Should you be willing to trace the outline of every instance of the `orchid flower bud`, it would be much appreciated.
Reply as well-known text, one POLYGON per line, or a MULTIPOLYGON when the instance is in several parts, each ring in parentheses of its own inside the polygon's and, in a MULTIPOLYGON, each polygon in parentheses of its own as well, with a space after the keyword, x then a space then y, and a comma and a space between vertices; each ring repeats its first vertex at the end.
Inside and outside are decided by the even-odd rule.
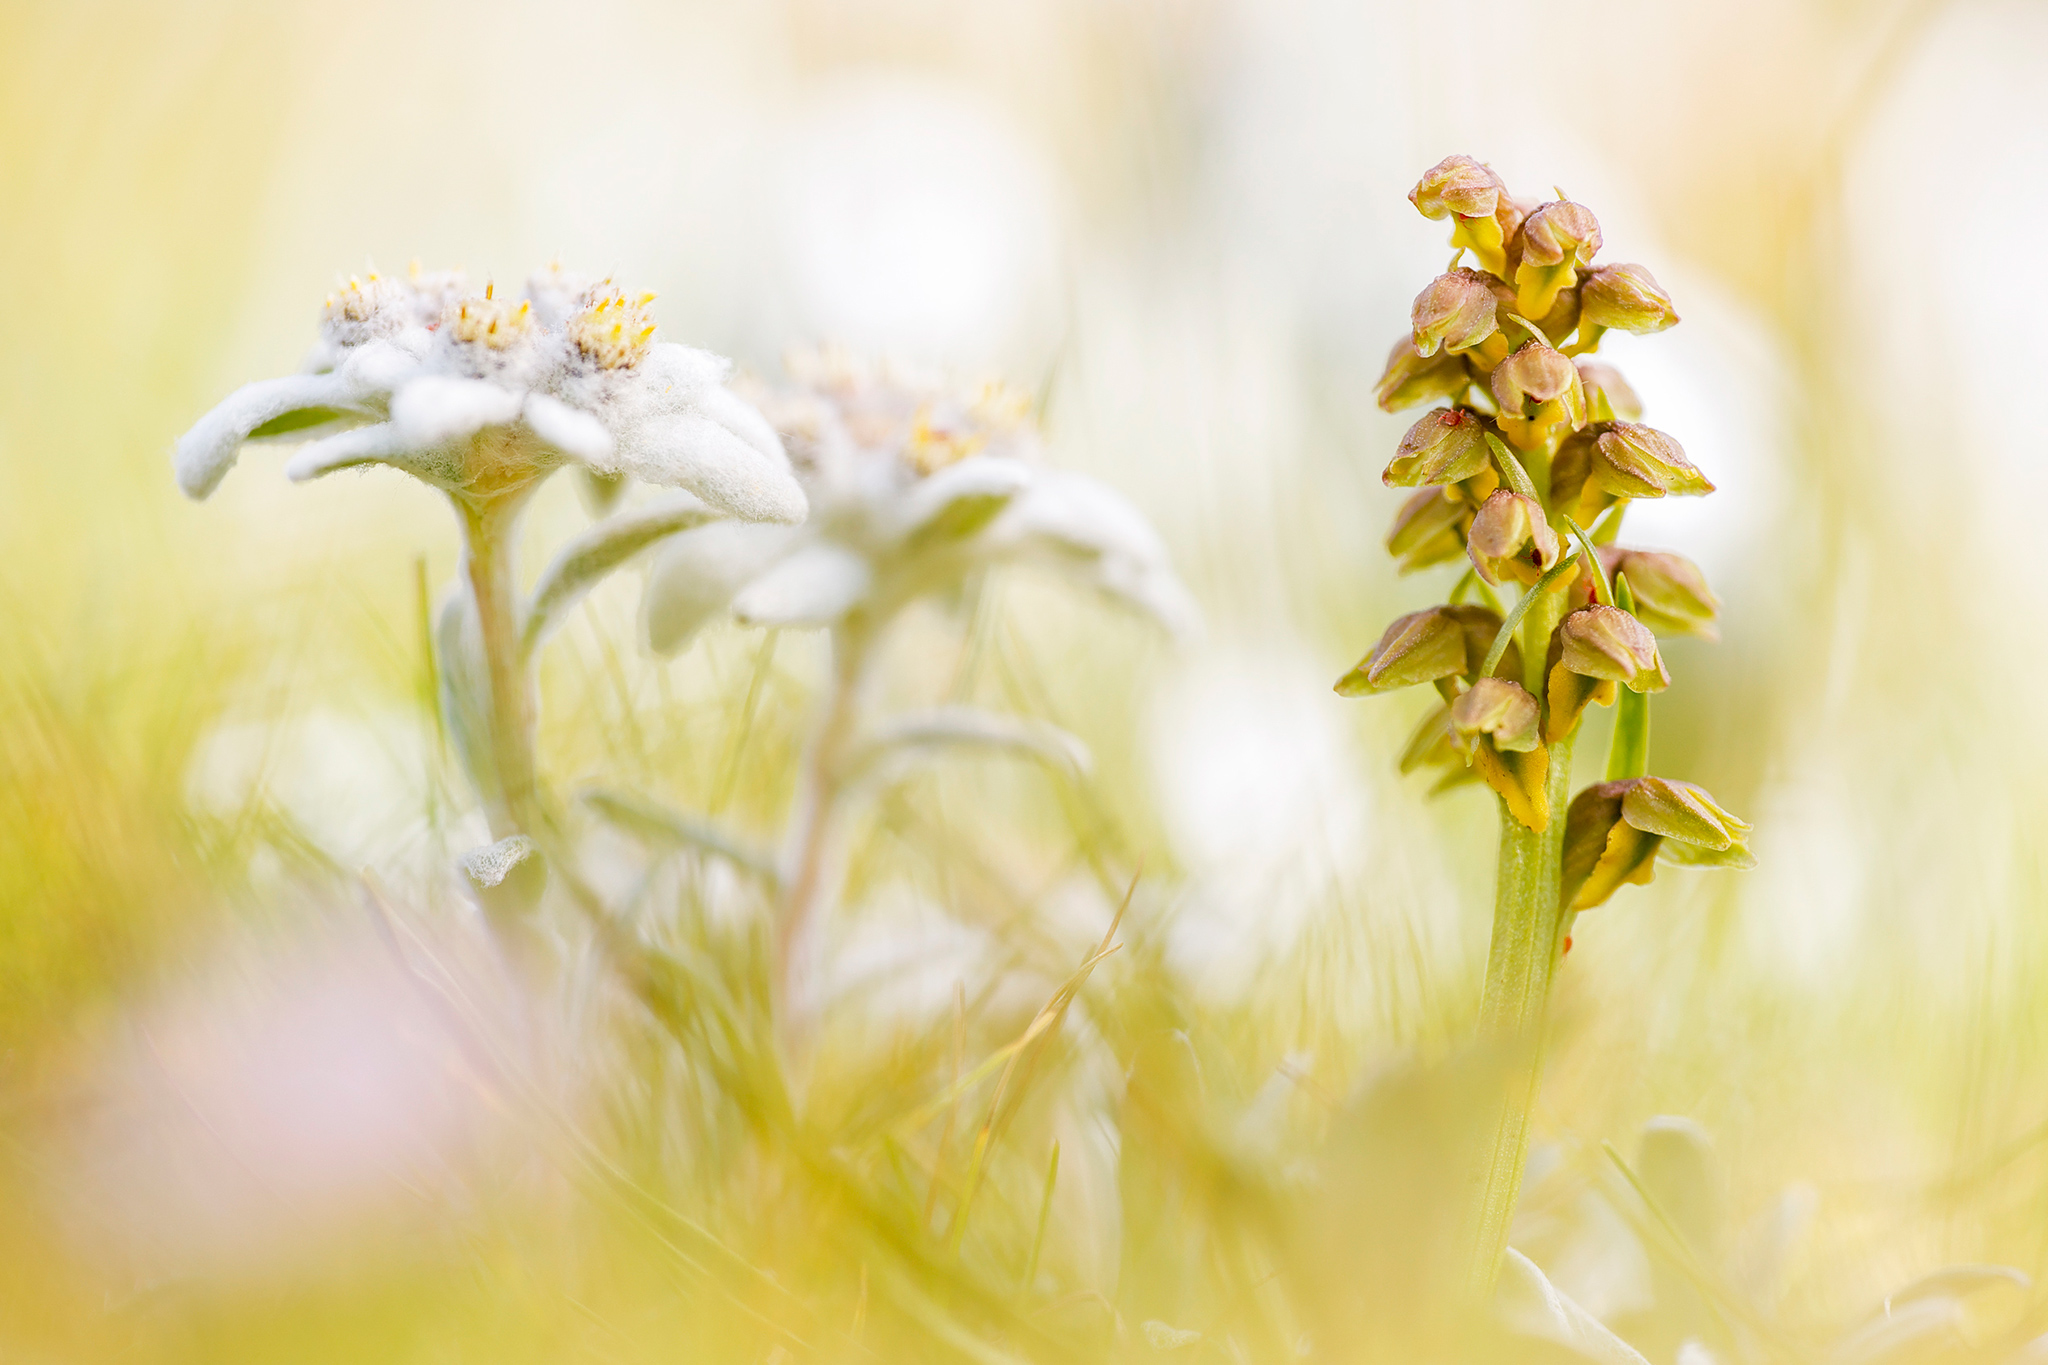
POLYGON ((1563 858, 1562 898, 1573 911, 1598 907, 1625 883, 1649 884, 1658 858, 1681 866, 1747 868, 1756 864, 1744 842, 1752 827, 1721 808, 1707 792, 1692 784, 1652 776, 1597 784, 1578 793, 1568 810, 1563 858))
POLYGON ((1539 707, 1534 697, 1517 682, 1496 676, 1480 678, 1451 705, 1450 723, 1453 734, 1468 744, 1483 737, 1502 752, 1526 752, 1539 748, 1539 707))
POLYGON ((1575 430, 1587 424, 1586 399, 1579 371, 1572 361, 1550 346, 1533 338, 1500 363, 1491 374, 1491 390, 1500 409, 1500 428, 1524 449, 1546 444, 1562 425, 1575 430))
MULTIPOLYGON (((1722 808, 1706 790, 1687 782, 1648 776, 1635 780, 1622 798, 1622 817, 1635 828, 1689 844, 1708 853, 1726 853, 1740 846, 1753 831, 1753 826, 1722 808)), ((1697 866, 1698 857, 1688 857, 1697 866)))
POLYGON ((1558 538, 1549 526, 1540 501, 1502 488, 1492 493, 1477 511, 1467 536, 1467 553, 1478 575, 1490 585, 1498 585, 1504 575, 1532 585, 1543 571, 1556 562, 1560 549, 1558 538), (1530 557, 1522 558, 1526 547, 1530 557))
POLYGON ((1462 352, 1478 346, 1497 333, 1498 281, 1486 273, 1460 267, 1439 276, 1415 298, 1411 313, 1415 349, 1424 357, 1435 355, 1440 347, 1447 352, 1462 352))
POLYGON ((1339 695, 1354 696, 1396 689, 1458 675, 1467 669, 1465 633, 1445 608, 1432 608, 1399 617, 1388 627, 1366 658, 1335 685, 1339 695))
MULTIPOLYGON (((1491 610, 1471 604, 1438 606, 1400 617, 1388 627, 1370 653, 1337 683, 1335 690, 1343 696, 1365 695, 1477 672, 1501 626, 1501 618, 1491 610)), ((1520 663, 1518 654, 1502 667, 1520 663)))
POLYGON ((1462 398, 1472 381, 1471 374, 1461 356, 1442 350, 1433 356, 1424 356, 1416 347, 1412 336, 1404 335, 1393 345, 1384 371, 1375 388, 1376 401, 1382 410, 1391 413, 1436 400, 1455 401, 1462 398))
POLYGON ((1533 321, 1542 321, 1551 309, 1560 290, 1575 283, 1578 269, 1589 266, 1602 245, 1599 224, 1588 208, 1569 201, 1555 201, 1541 205, 1524 220, 1518 237, 1519 257, 1515 270, 1518 312, 1533 321))
POLYGON ((1436 408, 1417 421, 1401 439, 1396 456, 1382 475, 1386 485, 1407 487, 1456 483, 1479 474, 1491 464, 1486 439, 1486 422, 1479 414, 1463 408, 1436 408))
MULTIPOLYGON (((1580 313, 1582 332, 1585 327, 1622 330, 1639 335, 1663 331, 1680 321, 1669 295, 1645 267, 1634 264, 1613 264, 1594 270, 1585 277, 1580 290, 1580 313)), ((1597 342, 1597 337, 1582 337, 1582 341, 1597 342)))
MULTIPOLYGON (((1464 632, 1467 652, 1467 676, 1478 673, 1502 625, 1502 616, 1489 608, 1473 604, 1459 604, 1444 607, 1464 632)), ((1521 658, 1518 646, 1511 641, 1496 671, 1503 676, 1520 676, 1521 658)))
POLYGON ((1586 709, 1593 705, 1612 705, 1618 694, 1617 684, 1610 680, 1587 676, 1567 668, 1562 661, 1563 641, 1561 629, 1551 634, 1544 671, 1545 687, 1544 742, 1551 745, 1572 733, 1586 709))
POLYGON ((1715 624, 1719 603, 1696 564, 1677 554, 1609 546, 1600 547, 1601 560, 1610 577, 1624 573, 1634 598, 1634 614, 1653 631, 1674 634, 1689 634, 1713 641, 1719 638, 1715 624))
POLYGON ((1451 735, 1464 749, 1474 771, 1501 796, 1510 813, 1524 826, 1539 832, 1547 827, 1550 816, 1546 786, 1550 756, 1538 736, 1540 709, 1535 699, 1518 683, 1499 677, 1481 677, 1451 705, 1448 720, 1451 735))
POLYGON ((1403 504, 1386 538, 1387 551, 1397 560, 1400 572, 1404 574, 1457 559, 1465 550, 1464 530, 1471 524, 1472 510, 1448 490, 1430 487, 1421 489, 1403 504))
POLYGON ((1590 478, 1618 497, 1655 498, 1671 495, 1704 495, 1714 491, 1714 485, 1691 463, 1676 440, 1661 431, 1631 422, 1615 421, 1598 436, 1591 459, 1590 478))
POLYGON ((1617 607, 1595 604, 1569 613, 1559 628, 1562 667, 1579 675, 1622 684, 1639 693, 1663 691, 1671 682, 1651 631, 1631 614, 1617 607))
POLYGON ((1576 361, 1587 398, 1588 413, 1591 422, 1635 421, 1641 418, 1643 409, 1640 398, 1615 367, 1597 360, 1580 358, 1576 361))
POLYGON ((1573 911, 1589 909, 1603 903, 1625 883, 1648 884, 1654 877, 1655 856, 1662 838, 1635 829, 1622 818, 1622 800, 1633 780, 1595 784, 1575 795, 1567 811, 1563 853, 1562 900, 1573 911))
POLYGON ((1493 170, 1467 156, 1455 154, 1439 162, 1422 176, 1408 196, 1417 209, 1430 219, 1453 218, 1452 246, 1471 250, 1483 269, 1503 278, 1507 277, 1506 244, 1521 224, 1524 215, 1493 170))

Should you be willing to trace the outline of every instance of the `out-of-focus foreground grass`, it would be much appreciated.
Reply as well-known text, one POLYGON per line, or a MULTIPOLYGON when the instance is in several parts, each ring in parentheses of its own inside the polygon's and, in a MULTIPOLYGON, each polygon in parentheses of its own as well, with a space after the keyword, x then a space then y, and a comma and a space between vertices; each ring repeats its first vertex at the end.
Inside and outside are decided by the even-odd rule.
MULTIPOLYGON (((1687 322, 1616 359, 1724 492, 1631 529, 1697 551, 1725 601, 1723 644, 1675 643, 1656 755, 1759 823, 1755 874, 1666 876, 1585 918, 1567 966, 1516 1246, 1660 1363, 1695 1336, 1729 1358, 1820 1359, 1918 1275, 1963 1262, 2048 1274, 2048 955, 2038 550, 2048 452, 2031 418, 2034 237, 2048 214, 2048 25, 2023 4, 1442 5, 1071 3, 565 7, 30 4, 0 3, 0 1354, 26 1361, 1253 1358, 1422 1358, 1464 1117, 1485 1063, 1461 1050, 1484 956, 1491 805, 1469 792, 1430 806, 1388 771, 1417 702, 1339 702, 1327 687, 1389 619, 1442 589, 1394 579, 1377 546, 1397 499, 1373 478, 1400 431, 1368 390, 1441 241, 1400 199, 1418 171, 1452 150, 1489 158, 1524 195, 1560 180, 1601 215, 1612 259, 1650 262, 1687 322), (1067 725, 1097 754, 1085 783, 989 762, 935 767, 870 808, 836 936, 839 967, 795 1123, 766 1127, 742 1061, 762 1021, 722 1002, 759 970, 750 888, 672 849, 609 835, 605 895, 688 970, 670 983, 678 1042, 562 927, 563 999, 535 1015, 496 1002, 448 862, 482 833, 435 725, 423 614, 454 568, 447 514, 395 475, 289 487, 261 454, 204 507, 179 499, 164 456, 175 433, 233 384, 290 367, 332 274, 369 254, 516 278, 554 254, 661 290, 664 331, 770 372, 781 344, 828 334, 1042 387, 1053 457, 1119 484, 1157 519, 1211 617, 1207 643, 1182 653, 1044 581, 1001 579, 965 620, 932 611, 892 642, 892 694, 967 698, 1067 725), (1041 1045, 1006 1054, 1089 953, 1134 875, 1121 941, 1041 1045)), ((717 629, 672 664, 644 656, 625 581, 601 591, 546 659, 543 762, 559 790, 601 780, 772 838, 821 668, 816 640, 717 629)), ((2048 1329, 2048 1293, 2002 1280, 1929 1327, 1928 1353, 2048 1329)), ((537 509, 531 558, 582 518, 565 484, 537 509)))

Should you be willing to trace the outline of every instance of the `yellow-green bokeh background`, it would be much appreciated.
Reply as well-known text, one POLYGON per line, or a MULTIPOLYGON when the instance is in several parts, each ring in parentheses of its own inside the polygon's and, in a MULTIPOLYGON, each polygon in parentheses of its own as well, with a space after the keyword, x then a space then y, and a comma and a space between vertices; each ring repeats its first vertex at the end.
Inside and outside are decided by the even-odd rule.
MULTIPOLYGON (((1099 775, 1079 805, 1000 768, 935 777, 876 819, 854 893, 884 904, 896 887, 1062 962, 1070 938, 1013 928, 1077 882, 1086 924, 1103 912, 1083 851, 1150 878, 1131 925, 1168 1008, 1249 1098, 1283 1061, 1329 1096, 1458 1039, 1475 1006, 1491 869, 1491 810, 1469 791, 1433 806, 1389 769, 1418 701, 1340 702, 1326 683, 1441 582, 1397 579, 1378 542, 1398 499, 1374 477, 1402 427, 1369 398, 1384 348, 1447 249, 1401 199, 1416 172, 1453 150, 1488 158, 1525 197, 1560 184, 1602 216, 1609 258, 1649 263, 1687 318, 1673 333, 1610 349, 1722 492, 1642 519, 1639 535, 1699 557, 1725 599, 1723 643, 1675 642, 1653 760, 1758 822, 1754 874, 1667 874, 1580 921, 1537 1133, 1590 1188, 1653 1115, 1685 1114, 1713 1133, 1732 1222, 1811 1207, 1785 1271, 1785 1322, 1818 1343, 1921 1272, 1962 1261, 2048 1272, 2048 1020, 2039 551, 2048 454, 2036 417, 2039 226, 2048 218, 2048 14, 2032 3, 1384 4, 1262 0, 351 6, 0 2, 0 1356, 32 1361, 762 1358, 774 1337, 703 1327, 661 1256, 516 1160, 392 1221, 297 1221, 271 1273, 192 1267, 96 1228, 125 1216, 80 1151, 124 1054, 166 999, 264 989, 274 944, 358 915, 362 866, 403 902, 466 799, 431 751, 418 594, 453 573, 453 521, 428 493, 385 474, 292 487, 259 450, 206 505, 187 504, 168 475, 171 440, 232 385, 293 367, 335 273, 420 259, 513 283, 549 257, 659 290, 663 330, 770 374, 784 344, 837 336, 1041 388, 1054 458, 1121 486, 1156 520, 1210 619, 1206 640, 1178 655, 1046 580, 1002 584, 1000 665, 978 674, 981 700, 1050 715, 1096 747, 1099 775), (261 757, 244 806, 201 797, 226 726, 261 757)), ((772 833, 784 804, 817 642, 785 641, 742 750, 735 747, 759 640, 721 629, 673 665, 637 649, 630 575, 603 591, 548 660, 544 762, 563 785, 603 777, 772 833)), ((1109 1146, 1063 1195, 1046 1250, 1064 1291, 1114 1298, 1134 1271, 1109 1146)), ((896 693, 941 693, 961 661, 951 625, 933 616, 897 642, 896 693)), ((600 1093, 662 1068, 645 1040, 586 1065, 600 1093)), ((528 530, 533 558, 582 519, 567 486, 551 490, 528 530)), ((850 1271, 791 1255, 781 1273, 836 1303, 850 1271)), ((798 1245, 845 1210, 810 1205, 762 1247, 798 1245)), ((1056 1080, 1086 1112, 1104 1081, 1078 1062, 1056 1080)), ((775 1194, 725 1181, 709 1221, 775 1194)), ((945 987, 916 1026, 947 1037, 945 987)), ((597 1131, 624 1103, 582 1095, 597 1131)), ((425 890, 407 914, 457 916, 425 890)))

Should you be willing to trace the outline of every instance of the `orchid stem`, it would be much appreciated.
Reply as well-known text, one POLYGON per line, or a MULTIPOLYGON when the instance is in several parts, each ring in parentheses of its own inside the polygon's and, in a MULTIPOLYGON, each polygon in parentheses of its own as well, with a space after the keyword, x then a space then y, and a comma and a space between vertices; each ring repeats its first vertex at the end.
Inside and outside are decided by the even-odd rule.
MULTIPOLYGON (((1509 1067, 1483 1168, 1477 1212, 1472 1287, 1482 1297, 1490 1295, 1509 1236, 1527 1150, 1529 1119, 1540 1077, 1544 1024, 1552 982, 1561 954, 1566 919, 1559 911, 1565 811, 1570 799, 1573 735, 1569 734, 1552 743, 1546 784, 1549 818, 1543 831, 1531 831, 1502 807, 1495 912, 1479 1019, 1481 1038, 1505 1051, 1509 1067)), ((1565 595, 1535 587, 1522 622, 1525 684, 1539 696, 1550 634, 1563 614, 1565 595)))

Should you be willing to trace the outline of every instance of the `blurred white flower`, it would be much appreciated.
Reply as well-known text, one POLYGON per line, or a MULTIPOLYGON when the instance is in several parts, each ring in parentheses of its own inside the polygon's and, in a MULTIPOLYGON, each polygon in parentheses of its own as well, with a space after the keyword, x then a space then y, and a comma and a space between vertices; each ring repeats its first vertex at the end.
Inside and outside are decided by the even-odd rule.
POLYGON ((679 649, 703 623, 728 607, 743 624, 827 627, 857 614, 880 621, 917 596, 957 586, 975 569, 1002 561, 1038 561, 1061 567, 1182 634, 1196 629, 1197 613, 1154 530, 1129 502, 1098 481, 1041 464, 1025 396, 995 383, 964 391, 896 365, 865 365, 834 350, 791 356, 793 388, 762 400, 804 481, 813 513, 803 528, 711 526, 673 538, 653 571, 646 596, 647 637, 658 651, 679 649))
POLYGON ((231 394, 178 441, 175 459, 180 486, 194 499, 209 496, 249 441, 313 438, 287 466, 296 481, 366 464, 387 464, 454 494, 482 501, 516 492, 566 463, 688 489, 734 517, 781 522, 801 521, 806 504, 773 431, 763 417, 724 386, 730 363, 707 352, 653 340, 656 328, 645 310, 653 295, 630 297, 608 280, 593 285, 552 267, 535 274, 521 303, 497 298, 492 285, 474 294, 454 272, 349 280, 327 300, 320 340, 302 374, 251 383, 231 394))

